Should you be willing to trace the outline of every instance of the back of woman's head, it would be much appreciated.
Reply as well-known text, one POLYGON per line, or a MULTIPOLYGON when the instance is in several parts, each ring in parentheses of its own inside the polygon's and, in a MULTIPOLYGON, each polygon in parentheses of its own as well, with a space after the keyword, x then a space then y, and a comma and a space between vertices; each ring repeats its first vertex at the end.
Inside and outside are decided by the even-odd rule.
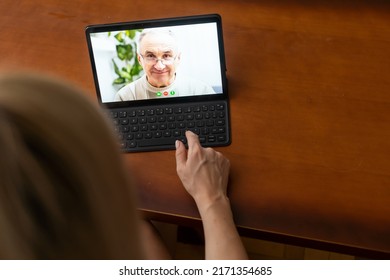
POLYGON ((111 127, 99 108, 77 89, 55 79, 33 75, 14 75, 0 78, 0 226, 1 230, 0 247, 0 258, 17 259, 119 259, 140 258, 140 252, 134 198, 111 127))

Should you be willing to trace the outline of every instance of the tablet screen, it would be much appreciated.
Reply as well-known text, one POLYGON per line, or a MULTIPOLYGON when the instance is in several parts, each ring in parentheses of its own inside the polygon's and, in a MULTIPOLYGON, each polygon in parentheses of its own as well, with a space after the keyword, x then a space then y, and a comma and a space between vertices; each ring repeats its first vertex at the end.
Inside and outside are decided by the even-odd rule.
POLYGON ((218 34, 219 30, 216 22, 187 23, 180 22, 176 25, 169 21, 166 27, 161 21, 155 26, 151 23, 144 25, 119 24, 97 28, 87 29, 87 35, 98 93, 101 102, 105 103, 151 99, 158 99, 220 94, 224 93, 224 70, 221 38, 218 34))

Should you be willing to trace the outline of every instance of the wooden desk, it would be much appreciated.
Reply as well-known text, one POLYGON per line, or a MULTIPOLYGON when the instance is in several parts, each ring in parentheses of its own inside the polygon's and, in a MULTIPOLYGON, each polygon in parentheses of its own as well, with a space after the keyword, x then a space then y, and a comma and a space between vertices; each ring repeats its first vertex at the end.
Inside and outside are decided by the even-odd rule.
MULTIPOLYGON (((232 167, 229 191, 236 222, 242 233, 271 240, 375 258, 389 257, 390 251, 390 7, 378 1, 369 1, 365 4, 355 1, 345 1, 341 4, 330 4, 326 1, 189 1, 115 1, 64 1, 56 0, 18 1, 2 0, 0 4, 0 71, 24 68, 53 73, 71 80, 95 96, 93 82, 84 34, 84 26, 90 24, 218 12, 222 14, 231 102, 233 141, 231 146, 218 149, 231 160, 232 167)), ((176 175, 173 151, 150 153, 128 154, 124 156, 138 186, 140 207, 147 216, 165 221, 199 225, 197 210, 192 200, 183 189, 176 175)))

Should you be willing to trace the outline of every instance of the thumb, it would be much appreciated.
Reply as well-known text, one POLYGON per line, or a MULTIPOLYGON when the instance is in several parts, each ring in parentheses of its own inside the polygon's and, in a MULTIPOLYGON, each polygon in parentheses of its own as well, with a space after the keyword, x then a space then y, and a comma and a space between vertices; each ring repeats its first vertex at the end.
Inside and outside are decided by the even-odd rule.
POLYGON ((187 159, 187 154, 186 149, 184 145, 181 141, 177 140, 176 140, 175 144, 176 148, 176 164, 177 170, 178 170, 185 166, 187 159))

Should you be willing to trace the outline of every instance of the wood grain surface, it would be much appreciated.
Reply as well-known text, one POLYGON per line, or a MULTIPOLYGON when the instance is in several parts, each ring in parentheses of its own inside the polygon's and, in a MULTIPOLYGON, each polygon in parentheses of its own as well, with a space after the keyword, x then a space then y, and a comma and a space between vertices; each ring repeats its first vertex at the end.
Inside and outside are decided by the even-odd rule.
MULTIPOLYGON (((174 0, 156 1, 143 0, 127 1, 65 1, 53 0, 19 1, 1 0, 0 5, 0 70, 4 72, 24 70, 48 73, 63 77, 83 88, 91 98, 96 98, 84 31, 86 25, 93 24, 211 13, 222 15, 232 122, 232 145, 218 149, 229 158, 232 164, 229 191, 236 223, 242 233, 267 239, 377 258, 388 257, 390 253, 390 8, 386 1, 301 1, 218 1, 174 0)), ((199 224, 199 217, 194 203, 176 177, 174 151, 124 154, 129 172, 136 182, 140 208, 145 215, 156 219, 178 223, 199 224)))

